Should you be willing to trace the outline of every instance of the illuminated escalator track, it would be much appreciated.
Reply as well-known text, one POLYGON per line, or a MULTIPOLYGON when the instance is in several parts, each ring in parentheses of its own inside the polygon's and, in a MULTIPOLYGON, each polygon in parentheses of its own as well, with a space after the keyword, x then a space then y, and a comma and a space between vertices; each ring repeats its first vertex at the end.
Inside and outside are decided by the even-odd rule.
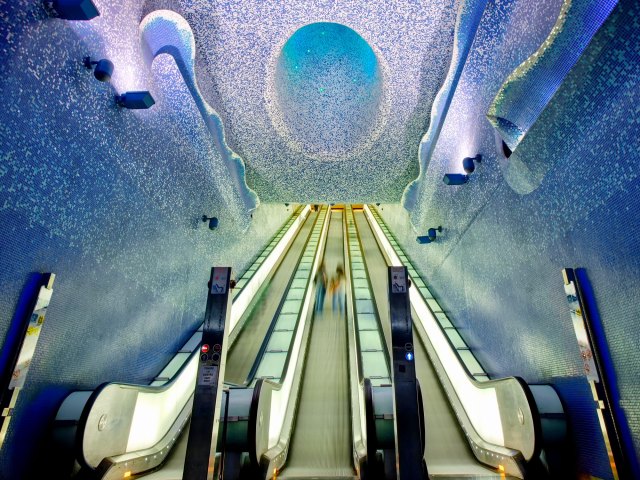
MULTIPOLYGON (((424 347, 418 336, 414 332, 416 375, 421 387, 424 409, 426 437, 424 456, 431 478, 444 477, 451 479, 460 478, 476 478, 480 479, 503 478, 492 470, 481 465, 475 458, 444 391, 424 347)), ((359 233, 363 253, 387 345, 389 345, 391 339, 387 284, 387 262, 379 247, 375 237, 363 212, 354 210, 354 217, 359 233)), ((412 311, 412 317, 417 318, 415 312, 412 311)))
MULTIPOLYGON (((347 342, 345 314, 332 310, 332 295, 328 292, 322 309, 314 315, 298 407, 287 463, 278 478, 291 480, 301 478, 354 478, 355 473, 351 454, 351 444, 347 342)), ((334 209, 331 218, 324 260, 329 279, 335 273, 338 265, 344 265, 343 211, 334 209)))

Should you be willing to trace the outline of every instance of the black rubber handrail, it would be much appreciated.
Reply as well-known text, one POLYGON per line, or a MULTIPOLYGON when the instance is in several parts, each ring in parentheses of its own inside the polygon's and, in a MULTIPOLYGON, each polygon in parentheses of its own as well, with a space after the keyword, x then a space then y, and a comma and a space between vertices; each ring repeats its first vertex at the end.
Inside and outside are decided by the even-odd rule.
POLYGON ((247 429, 249 441, 249 455, 250 463, 255 469, 259 468, 259 460, 257 457, 257 448, 256 441, 258 436, 254 433, 250 433, 257 431, 259 421, 258 414, 259 401, 264 379, 259 379, 255 385, 253 391, 249 414, 247 429))
POLYGON ((373 396, 372 387, 370 379, 364 379, 363 383, 365 410, 365 418, 367 438, 367 473, 369 477, 374 477, 374 466, 376 462, 377 444, 378 445, 375 422, 375 413, 373 403, 373 396))

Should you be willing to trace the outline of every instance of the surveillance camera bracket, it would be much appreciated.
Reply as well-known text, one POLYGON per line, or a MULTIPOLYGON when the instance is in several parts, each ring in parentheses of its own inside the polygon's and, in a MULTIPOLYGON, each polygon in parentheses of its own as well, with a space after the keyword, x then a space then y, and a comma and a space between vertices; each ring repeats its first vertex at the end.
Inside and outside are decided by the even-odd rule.
POLYGON ((93 64, 94 65, 96 65, 99 63, 96 61, 92 61, 90 56, 87 56, 83 58, 83 65, 88 69, 92 69, 93 64))
POLYGON ((52 17, 59 17, 58 13, 54 7, 54 1, 52 0, 44 0, 42 4, 47 14, 48 14, 52 17))

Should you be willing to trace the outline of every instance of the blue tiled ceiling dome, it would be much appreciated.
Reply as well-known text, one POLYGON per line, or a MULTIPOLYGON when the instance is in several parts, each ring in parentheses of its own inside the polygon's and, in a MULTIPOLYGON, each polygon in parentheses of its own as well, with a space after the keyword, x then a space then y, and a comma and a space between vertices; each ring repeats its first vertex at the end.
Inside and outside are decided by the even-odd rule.
POLYGON ((335 23, 314 23, 303 27, 296 31, 283 46, 277 61, 274 80, 277 107, 281 123, 277 129, 300 149, 309 155, 332 156, 347 154, 356 148, 373 135, 380 118, 383 93, 383 76, 376 54, 368 43, 355 31, 343 25, 335 23))

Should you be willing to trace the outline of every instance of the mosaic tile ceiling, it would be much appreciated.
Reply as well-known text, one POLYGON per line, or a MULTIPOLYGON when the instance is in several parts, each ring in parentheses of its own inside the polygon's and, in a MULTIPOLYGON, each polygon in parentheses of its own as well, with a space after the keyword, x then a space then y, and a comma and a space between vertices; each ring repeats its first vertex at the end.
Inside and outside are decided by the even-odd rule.
MULTIPOLYGON (((424 188, 426 171, 453 93, 457 90, 459 74, 474 40, 475 30, 487 3, 458 0, 423 2, 368 2, 290 1, 285 3, 242 0, 227 2, 196 2, 185 0, 147 0, 144 4, 128 1, 124 5, 102 4, 100 18, 75 28, 80 36, 100 47, 117 65, 112 84, 117 90, 150 89, 167 82, 141 65, 166 52, 174 57, 181 74, 174 74, 170 81, 186 83, 230 172, 227 182, 236 186, 247 213, 261 202, 398 202, 404 194, 403 205, 413 211, 424 188)), ((517 48, 537 48, 541 43, 530 44, 520 39, 541 28, 535 21, 518 29, 517 48)), ((501 0, 496 5, 501 8, 524 3, 501 0)), ((510 23, 503 17, 493 25, 501 28, 510 23)), ((489 69, 500 59, 487 59, 489 69)), ((486 109, 477 119, 485 124, 486 109)))
POLYGON ((206 102, 219 114, 224 125, 226 142, 246 163, 248 185, 257 192, 261 201, 399 201, 404 187, 418 174, 417 151, 420 139, 427 127, 433 99, 443 83, 452 55, 454 29, 459 6, 456 0, 422 2, 354 1, 337 2, 319 1, 256 2, 252 0, 239 0, 231 2, 193 2, 183 1, 146 3, 144 14, 161 8, 174 10, 184 17, 193 31, 196 47, 195 71, 198 85, 206 102))
POLYGON ((387 117, 388 98, 385 94, 383 72, 378 58, 367 42, 354 31, 340 24, 323 22, 304 26, 293 34, 281 49, 274 66, 270 66, 267 96, 267 106, 273 125, 291 149, 319 160, 341 160, 370 148, 381 133, 387 117))

